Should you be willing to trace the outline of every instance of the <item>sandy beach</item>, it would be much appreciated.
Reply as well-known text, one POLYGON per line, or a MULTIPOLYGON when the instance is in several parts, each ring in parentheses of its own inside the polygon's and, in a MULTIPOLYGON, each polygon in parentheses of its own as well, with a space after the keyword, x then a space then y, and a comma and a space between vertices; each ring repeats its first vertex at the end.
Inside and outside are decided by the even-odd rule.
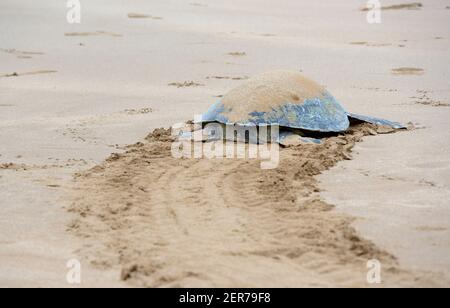
POLYGON ((0 229, 0 287, 373 287, 367 281, 367 261, 377 258, 383 266, 381 287, 450 287, 450 65, 450 13, 448 0, 425 0, 419 5, 401 1, 382 1, 381 24, 368 24, 363 0, 321 2, 285 0, 176 1, 82 0, 81 24, 69 24, 66 19, 68 10, 65 1, 2 0, 0 4, 0 229), (282 150, 279 169, 262 171, 257 162, 246 160, 218 160, 174 159, 170 154, 172 125, 194 119, 232 89, 260 73, 280 69, 300 72, 327 88, 350 111, 402 122, 411 129, 388 133, 370 125, 358 125, 342 136, 329 138, 320 146, 291 147, 282 150), (69 260, 80 261, 83 281, 74 285, 67 278, 69 260))

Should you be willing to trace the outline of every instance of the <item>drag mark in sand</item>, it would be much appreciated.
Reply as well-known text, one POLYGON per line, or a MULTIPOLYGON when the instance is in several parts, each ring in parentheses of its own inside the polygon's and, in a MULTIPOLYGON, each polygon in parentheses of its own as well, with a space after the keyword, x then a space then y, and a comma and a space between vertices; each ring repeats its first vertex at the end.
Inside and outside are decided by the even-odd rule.
POLYGON ((367 286, 365 282, 367 260, 375 258, 382 262, 384 270, 383 285, 409 286, 432 285, 434 283, 399 268, 395 258, 359 236, 352 226, 353 218, 332 211, 333 206, 322 201, 315 176, 348 158, 354 145, 364 137, 378 131, 378 127, 363 124, 351 128, 347 134, 326 138, 321 145, 306 145, 282 149, 280 167, 273 170, 261 170, 259 161, 230 159, 176 159, 170 154, 173 140, 170 130, 157 129, 143 141, 128 147, 126 153, 113 155, 102 164, 90 170, 75 175, 71 211, 75 218, 69 226, 69 230, 82 238, 85 245, 81 252, 91 263, 105 269, 120 268, 122 280, 136 286, 157 287, 282 287, 309 286, 367 286))
POLYGON ((17 77, 35 75, 46 74, 50 74, 57 73, 57 71, 53 70, 39 70, 41 71, 36 71, 20 73, 15 72, 6 74, 0 75, 0 78, 4 78, 17 77))
POLYGON ((403 67, 399 68, 395 68, 391 70, 392 74, 397 75, 423 75, 425 74, 425 70, 420 68, 408 67, 403 67))
MULTIPOLYGON (((382 10, 418 10, 422 8, 424 4, 416 2, 414 3, 410 3, 394 5, 386 6, 381 7, 382 10)), ((369 11, 370 9, 366 7, 367 8, 360 9, 363 11, 369 11)))
POLYGON ((133 19, 147 19, 158 20, 162 20, 163 18, 161 17, 144 14, 136 13, 129 13, 128 16, 128 18, 133 19))
POLYGON ((12 49, 0 49, 0 53, 1 52, 13 55, 20 59, 31 59, 34 57, 32 56, 37 56, 44 55, 44 53, 40 52, 21 51, 20 50, 12 49))
MULTIPOLYGON (((353 45, 361 46, 374 47, 385 47, 392 46, 392 44, 388 43, 372 43, 360 41, 355 41, 357 42, 351 42, 348 44, 353 45)), ((399 45, 400 47, 404 47, 404 45, 399 45)))
POLYGON ((75 32, 65 33, 65 36, 70 37, 80 37, 99 36, 104 36, 117 37, 121 37, 124 35, 111 32, 101 31, 97 31, 95 32, 75 32))

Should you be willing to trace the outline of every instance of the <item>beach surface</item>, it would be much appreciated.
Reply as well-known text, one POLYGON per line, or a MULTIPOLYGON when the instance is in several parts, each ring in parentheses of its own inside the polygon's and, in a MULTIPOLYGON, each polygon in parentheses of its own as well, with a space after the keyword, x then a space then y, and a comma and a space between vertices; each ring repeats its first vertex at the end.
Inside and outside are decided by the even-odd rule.
MULTIPOLYGON (((0 287, 73 287, 67 280, 67 262, 75 258, 82 263, 82 286, 238 286, 366 286, 367 259, 377 257, 385 265, 384 286, 450 286, 450 121, 450 12, 447 1, 425 1, 422 7, 404 7, 382 10, 382 24, 368 24, 363 1, 225 1, 108 1, 100 0, 82 1, 81 25, 66 22, 67 9, 64 1, 3 0, 0 4, 0 184, 0 287), (361 142, 346 140, 353 147, 324 152, 332 157, 297 178, 285 164, 273 177, 286 192, 307 196, 280 195, 280 190, 264 189, 269 179, 251 162, 179 162, 166 158, 164 140, 146 137, 155 129, 191 120, 248 77, 277 68, 299 71, 323 85, 350 111, 414 124, 415 130, 363 137, 361 142), (286 208, 290 198, 308 205, 305 216, 286 208), (136 209, 139 215, 130 217, 123 205, 136 209), (146 158, 156 165, 143 173, 146 158), (189 181, 180 195, 175 194, 185 179, 189 181), (117 202, 115 212, 101 212, 117 202), (133 178, 119 177, 129 168, 133 178), (135 148, 143 141, 144 148, 129 154, 135 148), (141 189, 141 193, 130 195, 130 189, 141 189)), ((289 150, 281 155, 292 165, 305 153, 289 150)), ((403 2, 381 1, 384 7, 403 2)))

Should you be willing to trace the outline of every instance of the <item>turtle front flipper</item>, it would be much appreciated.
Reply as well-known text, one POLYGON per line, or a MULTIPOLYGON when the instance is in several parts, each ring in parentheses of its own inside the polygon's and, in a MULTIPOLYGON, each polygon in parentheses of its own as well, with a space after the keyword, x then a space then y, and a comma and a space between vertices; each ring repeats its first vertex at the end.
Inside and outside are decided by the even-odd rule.
POLYGON ((388 126, 394 129, 406 129, 407 127, 400 123, 378 118, 361 115, 349 113, 348 116, 351 122, 365 122, 377 125, 384 126, 388 126))

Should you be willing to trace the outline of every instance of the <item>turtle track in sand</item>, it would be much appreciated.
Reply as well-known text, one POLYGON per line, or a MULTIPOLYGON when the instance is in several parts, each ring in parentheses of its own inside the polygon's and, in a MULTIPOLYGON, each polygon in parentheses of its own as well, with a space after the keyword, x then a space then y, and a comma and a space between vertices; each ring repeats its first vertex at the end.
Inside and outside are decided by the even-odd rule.
POLYGON ((351 226, 352 218, 332 211, 333 207, 321 200, 314 176, 349 157, 352 147, 366 135, 376 133, 377 127, 363 123, 344 135, 329 138, 321 145, 306 145, 282 149, 279 168, 272 170, 261 170, 258 161, 229 159, 217 160, 172 158, 170 150, 172 140, 169 130, 157 130, 148 136, 145 141, 129 147, 126 153, 113 155, 101 165, 75 176, 70 210, 75 216, 68 229, 84 239, 85 245, 79 253, 98 267, 117 268, 121 273, 121 279, 135 286, 158 287, 267 287, 366 286, 366 264, 369 259, 380 259, 383 265, 384 286, 432 285, 437 277, 411 273, 400 269, 394 257, 361 238, 351 226))

